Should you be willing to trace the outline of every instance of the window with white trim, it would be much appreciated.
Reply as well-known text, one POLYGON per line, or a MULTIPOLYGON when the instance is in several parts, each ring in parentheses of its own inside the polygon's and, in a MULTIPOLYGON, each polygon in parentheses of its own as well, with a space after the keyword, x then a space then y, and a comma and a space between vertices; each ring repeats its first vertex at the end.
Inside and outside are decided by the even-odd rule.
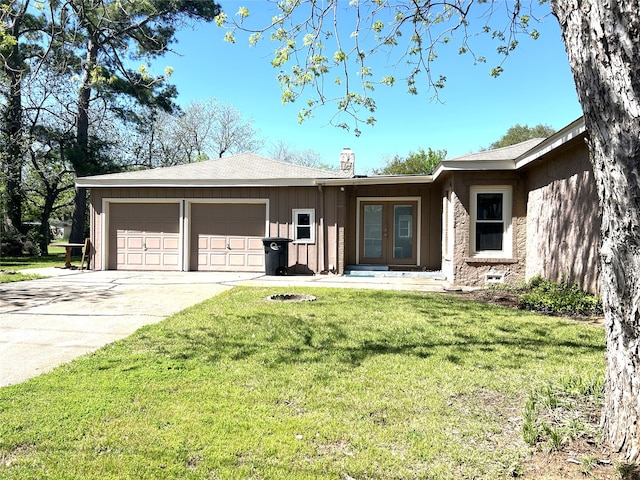
POLYGON ((293 216, 294 242, 299 243, 308 243, 310 244, 315 243, 315 209, 292 209, 293 216))
POLYGON ((471 255, 482 257, 499 257, 506 258, 512 256, 512 230, 511 226, 512 208, 512 186, 475 186, 470 189, 471 197, 471 255))

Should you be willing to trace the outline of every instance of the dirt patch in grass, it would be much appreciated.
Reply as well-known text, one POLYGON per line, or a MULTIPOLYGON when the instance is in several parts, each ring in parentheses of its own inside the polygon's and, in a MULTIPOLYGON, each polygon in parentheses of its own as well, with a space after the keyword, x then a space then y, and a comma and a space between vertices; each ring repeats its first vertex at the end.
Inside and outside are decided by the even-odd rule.
MULTIPOLYGON (((523 462, 523 470, 522 479, 549 480, 564 479, 568 480, 587 479, 620 479, 616 466, 616 460, 609 451, 592 438, 579 438, 567 444, 560 450, 547 453, 539 451, 523 462)), ((631 480, 637 477, 623 477, 631 480)))
POLYGON ((600 428, 601 406, 583 397, 576 400, 575 410, 563 408, 556 408, 553 412, 541 413, 541 419, 548 425, 553 427, 569 423, 571 419, 578 420, 579 432, 574 439, 563 438, 562 443, 558 449, 552 449, 544 442, 537 445, 536 451, 527 459, 523 463, 523 474, 521 478, 534 480, 566 479, 570 480, 585 479, 617 479, 621 480, 634 479, 634 477, 620 475, 617 467, 620 463, 617 458, 602 442, 599 434, 600 428))
MULTIPOLYGON (((528 480, 555 480, 559 479, 574 480, 594 479, 609 480, 640 480, 640 470, 620 467, 623 463, 599 438, 589 435, 570 440, 564 441, 560 449, 551 451, 540 448, 533 452, 530 457, 523 461, 521 473, 516 477, 528 480)), ((454 295, 471 300, 516 309, 520 308, 519 298, 520 292, 488 288, 455 293, 454 295)), ((591 424, 592 430, 597 431, 600 423, 600 407, 592 404, 582 406, 584 416, 583 421, 591 424)), ((586 323, 604 326, 604 317, 595 317, 573 316, 568 318, 586 323)), ((518 430, 518 440, 522 440, 521 432, 518 430)), ((521 417, 521 412, 513 412, 517 417, 521 417)), ((516 427, 520 430, 521 423, 516 427)))

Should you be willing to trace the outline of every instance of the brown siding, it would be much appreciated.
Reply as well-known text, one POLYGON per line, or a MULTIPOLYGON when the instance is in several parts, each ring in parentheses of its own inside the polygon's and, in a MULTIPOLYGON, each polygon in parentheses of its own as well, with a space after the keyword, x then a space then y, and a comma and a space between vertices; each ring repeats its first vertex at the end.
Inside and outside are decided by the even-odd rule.
POLYGON ((134 200, 157 199, 265 199, 269 199, 269 230, 266 235, 292 238, 292 208, 313 208, 316 212, 316 244, 289 244, 289 263, 296 273, 320 272, 328 269, 330 264, 337 271, 344 271, 344 261, 336 244, 344 233, 344 220, 343 193, 336 187, 257 187, 235 188, 168 188, 92 188, 91 193, 91 228, 94 253, 92 260, 92 269, 100 268, 101 263, 102 237, 100 218, 103 199, 130 199, 134 200), (331 244, 326 247, 320 243, 323 239, 331 244))
POLYGON ((419 267, 426 270, 439 270, 441 265, 441 212, 440 189, 430 184, 407 184, 409 185, 385 186, 368 186, 346 187, 345 198, 346 207, 344 240, 345 244, 345 265, 353 265, 357 263, 356 253, 357 211, 357 200, 369 197, 419 197, 421 205, 420 263, 419 267))
POLYGON ((589 158, 588 149, 583 138, 579 138, 566 147, 541 160, 527 170, 528 201, 527 210, 527 231, 528 235, 526 275, 528 279, 537 275, 555 281, 566 281, 580 285, 584 289, 595 293, 599 292, 599 273, 600 219, 596 187, 589 158))

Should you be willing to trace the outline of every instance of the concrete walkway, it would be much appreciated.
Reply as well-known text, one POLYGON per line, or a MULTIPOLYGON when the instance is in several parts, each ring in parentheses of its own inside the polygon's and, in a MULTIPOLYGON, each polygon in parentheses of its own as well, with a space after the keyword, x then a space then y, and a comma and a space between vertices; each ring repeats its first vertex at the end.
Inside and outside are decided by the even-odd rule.
POLYGON ((142 326, 158 322, 175 313, 238 285, 283 287, 305 285, 317 287, 362 288, 373 289, 425 291, 442 291, 445 285, 439 281, 423 278, 348 277, 331 275, 271 277, 253 273, 155 272, 83 271, 50 268, 28 271, 49 277, 38 280, 0 284, 0 387, 16 384, 129 335, 142 326))

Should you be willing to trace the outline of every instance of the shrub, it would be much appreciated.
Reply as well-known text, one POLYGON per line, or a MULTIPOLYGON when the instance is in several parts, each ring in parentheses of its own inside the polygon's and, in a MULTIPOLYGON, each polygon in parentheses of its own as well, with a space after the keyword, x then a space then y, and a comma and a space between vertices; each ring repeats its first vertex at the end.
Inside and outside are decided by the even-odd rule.
POLYGON ((0 254, 4 256, 21 256, 25 255, 32 256, 40 255, 40 248, 30 235, 25 235, 17 233, 8 232, 0 234, 0 254))
POLYGON ((587 316, 602 315, 603 311, 601 302, 599 298, 582 290, 575 284, 569 284, 565 282, 558 283, 545 280, 540 277, 534 277, 527 285, 525 289, 526 291, 519 296, 519 308, 529 310, 564 315, 572 315, 587 316))

